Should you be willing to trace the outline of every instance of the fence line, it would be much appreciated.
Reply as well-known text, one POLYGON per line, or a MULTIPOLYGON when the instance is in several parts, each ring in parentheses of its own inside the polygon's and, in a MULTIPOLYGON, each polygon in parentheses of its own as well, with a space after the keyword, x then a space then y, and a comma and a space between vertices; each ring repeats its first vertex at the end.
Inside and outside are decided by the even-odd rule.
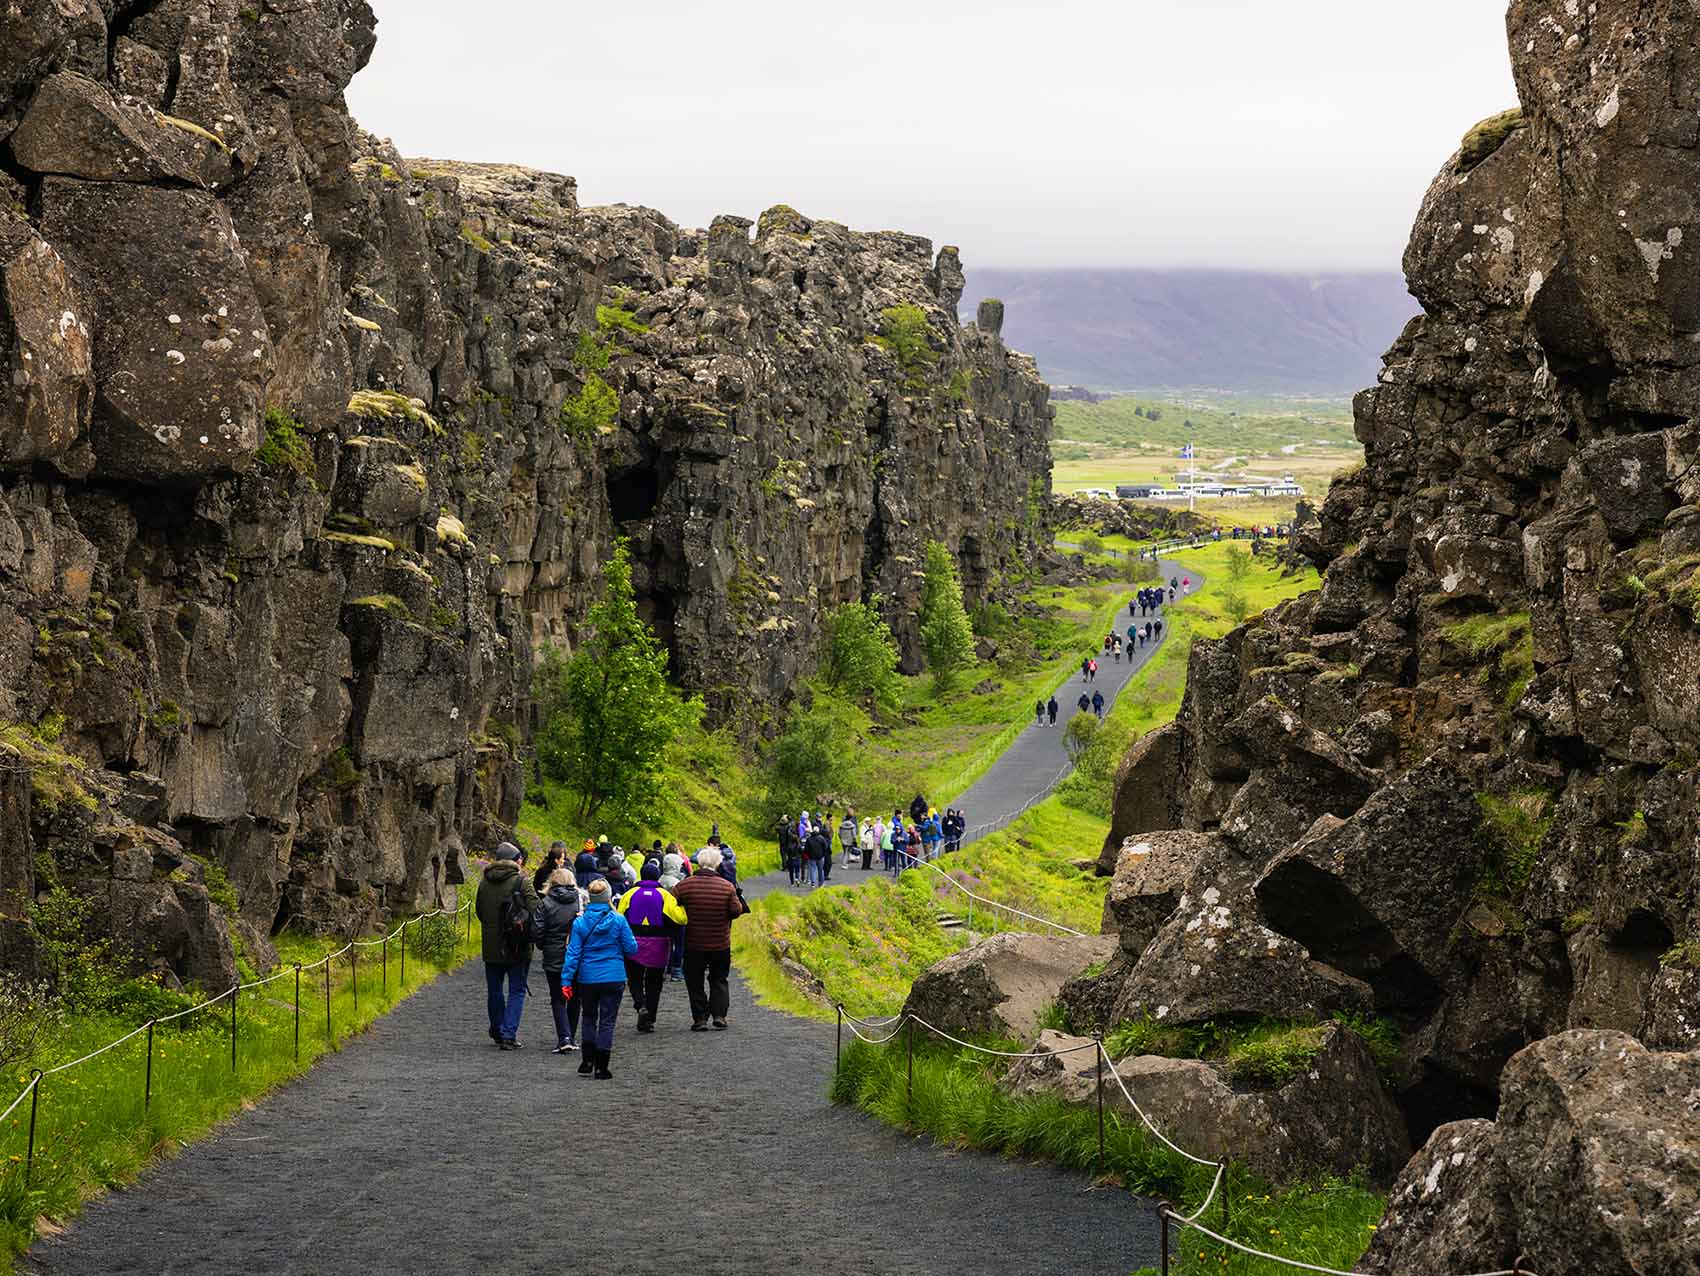
MULTIPOLYGON (((976 1053, 1002 1058, 1025 1059, 1055 1057, 1090 1050, 1096 1051, 1098 1134, 1098 1168, 1100 1175, 1106 1172, 1104 1078, 1106 1069, 1143 1125, 1169 1149, 1193 1163, 1215 1169, 1211 1185, 1201 1204, 1189 1215, 1178 1214, 1169 1202, 1156 1202, 1160 1236, 1160 1270, 1163 1276, 1170 1274, 1170 1224, 1188 1228, 1243 1254, 1291 1268, 1333 1276, 1363 1276, 1367 1274, 1313 1264, 1247 1246, 1224 1235, 1229 1225, 1230 1196, 1226 1184, 1231 1161, 1227 1154, 1215 1160, 1190 1153, 1166 1136, 1134 1099, 1110 1058, 1100 1033, 1089 1043, 1058 1050, 1011 1052, 978 1045, 953 1036, 907 1010, 892 1019, 873 1021, 850 1016, 841 1003, 835 1003, 838 1022, 835 1050, 835 1075, 842 1067, 842 1031, 847 1025, 855 1038, 870 1045, 884 1046, 901 1035, 906 1037, 906 1103, 913 1104, 914 1029, 917 1025, 935 1036, 976 1053), (1220 1197, 1223 1232, 1216 1231, 1199 1222, 1208 1207, 1220 1197), (869 1037, 860 1030, 864 1027, 891 1028, 885 1037, 869 1037)), ((1467 1276, 1539 1276, 1518 1258, 1511 1269, 1472 1273, 1467 1276)))
MULTIPOLYGON (((31 1177, 42 1079, 74 1069, 145 1033, 148 1038, 148 1065, 144 1087, 144 1110, 151 1100, 154 1028, 205 1010, 231 998, 231 1062, 233 1071, 237 1064, 237 1000, 242 991, 262 987, 290 974, 298 978, 294 1011, 298 1059, 300 1018, 299 975, 324 966, 357 947, 383 945, 387 954, 388 942, 402 936, 402 986, 405 991, 406 929, 436 916, 455 916, 467 915, 468 935, 476 900, 470 900, 453 910, 439 908, 406 920, 390 932, 372 941, 352 941, 310 965, 292 964, 265 978, 244 982, 240 980, 220 993, 172 1014, 153 1017, 125 1034, 76 1059, 45 1069, 36 1069, 27 1084, 0 1116, 2 1123, 28 1098, 32 1101, 25 1160, 25 1185, 27 1189, 31 1177)), ((326 974, 326 1023, 330 1023, 330 985, 328 968, 326 974)), ((358 1006, 358 983, 354 991, 358 1006)))

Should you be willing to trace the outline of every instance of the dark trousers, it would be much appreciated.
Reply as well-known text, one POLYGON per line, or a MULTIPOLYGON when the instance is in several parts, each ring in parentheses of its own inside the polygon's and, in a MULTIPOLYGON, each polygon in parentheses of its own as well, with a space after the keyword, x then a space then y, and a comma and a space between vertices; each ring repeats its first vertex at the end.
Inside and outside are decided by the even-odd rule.
POLYGON ((582 1046, 597 1048, 606 1054, 612 1047, 615 1025, 626 988, 622 982, 580 984, 575 986, 575 1000, 582 1002, 583 1028, 582 1046))
POLYGON ((656 1015, 662 988, 667 974, 665 967, 648 967, 629 959, 626 963, 628 989, 637 1008, 653 1020, 656 1015))
POLYGON ((686 950, 684 962, 684 970, 693 1023, 701 1023, 711 1017, 716 1020, 725 1020, 729 1007, 729 976, 731 965, 731 950, 705 951, 686 950))
POLYGON ((561 971, 545 969, 544 975, 547 982, 558 1045, 571 1041, 576 1041, 581 1017, 581 1004, 576 997, 569 1001, 563 995, 561 989, 561 971))
POLYGON ((871 868, 872 860, 874 853, 872 847, 863 848, 861 868, 864 872, 871 868))

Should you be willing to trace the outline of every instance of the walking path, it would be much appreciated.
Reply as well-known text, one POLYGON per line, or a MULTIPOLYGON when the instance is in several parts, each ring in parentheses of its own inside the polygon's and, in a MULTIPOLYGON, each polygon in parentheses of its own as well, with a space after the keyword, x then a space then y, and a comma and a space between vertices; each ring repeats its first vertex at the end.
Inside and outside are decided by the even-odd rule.
POLYGON ((524 1275, 560 1271, 726 1276, 801 1271, 839 1276, 930 1276, 950 1272, 1121 1275, 1157 1259, 1154 1216, 1120 1191, 1084 1191, 1081 1175, 975 1153, 957 1154, 900 1134, 825 1099, 834 1050, 833 1027, 762 1009, 736 981, 730 1032, 690 1034, 682 984, 666 986, 658 1032, 639 1038, 628 1006, 618 1026, 611 1084, 577 1076, 576 1059, 545 1052, 547 1002, 527 1004, 520 1052, 496 1052, 485 1039, 483 974, 474 963, 413 996, 357 1040, 222 1129, 93 1204, 59 1237, 38 1242, 20 1268, 37 1276, 370 1276, 375 1272, 524 1275))
MULTIPOLYGON (((558 1268, 715 1276, 805 1269, 829 1276, 930 1276, 952 1270, 1009 1273, 1052 1271, 1117 1276, 1157 1260, 1154 1217, 1119 1191, 1083 1192, 1078 1174, 976 1154, 955 1154, 901 1135, 825 1099, 834 1050, 831 1027, 762 1008, 735 975, 732 1031, 690 1034, 682 985, 667 985, 658 1032, 639 1038, 629 1008, 619 1025, 611 1086, 576 1075, 577 1058, 546 1053, 548 1004, 534 969, 527 1050, 498 1053, 485 1038, 483 973, 472 963, 415 995, 334 1056, 214 1134, 90 1206, 63 1235, 38 1243, 19 1267, 26 1276, 193 1276, 240 1271, 244 1276, 483 1272, 524 1276, 558 1268)), ((1067 764, 1060 735, 1082 687, 1100 689, 1109 704, 1157 648, 1153 643, 1127 661, 1102 663, 1094 685, 1073 674, 1058 691, 1059 726, 1029 727, 958 801, 974 826, 1004 822, 1053 788, 1067 764)), ((752 900, 786 883, 779 871, 743 883, 752 900)), ((1174 562, 1162 562, 1162 580, 1191 574, 1174 562)))

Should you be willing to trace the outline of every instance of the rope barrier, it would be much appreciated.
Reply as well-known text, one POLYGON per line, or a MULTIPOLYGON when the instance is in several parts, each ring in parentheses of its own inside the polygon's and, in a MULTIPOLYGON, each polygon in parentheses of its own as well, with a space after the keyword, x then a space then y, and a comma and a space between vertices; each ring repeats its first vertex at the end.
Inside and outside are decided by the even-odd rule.
POLYGON ((1048 926, 1072 936, 1085 937, 1085 933, 1057 922, 1024 911, 1013 906, 978 895, 944 871, 931 861, 916 861, 911 867, 927 867, 973 900, 990 907, 999 909, 1042 925, 1048 926))
POLYGON ((1223 1184, 1228 1163, 1224 1161, 1219 1163, 1210 1190, 1198 1208, 1183 1221, 1191 1222, 1200 1218, 1208 1207, 1223 1184))
POLYGON ((102 1046, 78 1059, 43 1070, 41 1075, 46 1076, 66 1071, 103 1054, 145 1032, 149 1025, 145 1023, 124 1036, 102 1046))
POLYGON ((0 1112, 0 1122, 4 1122, 23 1102, 34 1090, 39 1082, 41 1073, 31 1077, 29 1082, 4 1112, 0 1112))
POLYGON ((1060 1050, 1016 1052, 1006 1051, 976 1045, 953 1036, 934 1026, 918 1016, 910 1015, 909 1019, 937 1036, 954 1044, 982 1053, 1005 1058, 1020 1059, 1046 1058, 1098 1048, 1096 1042, 1060 1050))
POLYGON ((1130 1107, 1150 1132, 1174 1152, 1188 1160, 1200 1165, 1221 1166, 1224 1162, 1199 1157, 1178 1146, 1164 1134, 1138 1104, 1115 1068, 1114 1063, 1100 1041, 1098 1045, 1103 1054, 1104 1061, 1108 1066, 1108 1073, 1120 1089, 1130 1107))
MULTIPOLYGON (((1190 1228, 1215 1241, 1247 1255, 1302 1270, 1322 1273, 1326 1276, 1367 1276, 1363 1273, 1318 1265, 1262 1251, 1233 1240, 1164 1207, 1161 1213, 1171 1220, 1190 1228)), ((1516 1268, 1469 1274, 1471 1276, 1538 1276, 1538 1274, 1519 1264, 1516 1268)))

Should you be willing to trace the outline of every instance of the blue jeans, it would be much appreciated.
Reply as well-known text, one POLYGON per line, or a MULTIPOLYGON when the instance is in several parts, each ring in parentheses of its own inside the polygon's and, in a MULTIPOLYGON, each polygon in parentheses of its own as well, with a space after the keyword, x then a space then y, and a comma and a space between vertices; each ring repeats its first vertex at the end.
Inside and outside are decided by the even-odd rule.
POLYGON ((530 961, 499 963, 486 962, 487 1002, 490 1027, 502 1040, 511 1041, 516 1039, 525 1000, 530 961), (504 979, 507 986, 506 998, 503 992, 504 979))
POLYGON ((599 1049, 605 1053, 611 1051, 616 1020, 627 989, 627 983, 623 982, 582 984, 575 986, 575 999, 582 1002, 581 1045, 599 1049))
POLYGON ((807 883, 811 886, 819 886, 824 885, 824 878, 822 861, 811 857, 806 862, 806 873, 807 883))

